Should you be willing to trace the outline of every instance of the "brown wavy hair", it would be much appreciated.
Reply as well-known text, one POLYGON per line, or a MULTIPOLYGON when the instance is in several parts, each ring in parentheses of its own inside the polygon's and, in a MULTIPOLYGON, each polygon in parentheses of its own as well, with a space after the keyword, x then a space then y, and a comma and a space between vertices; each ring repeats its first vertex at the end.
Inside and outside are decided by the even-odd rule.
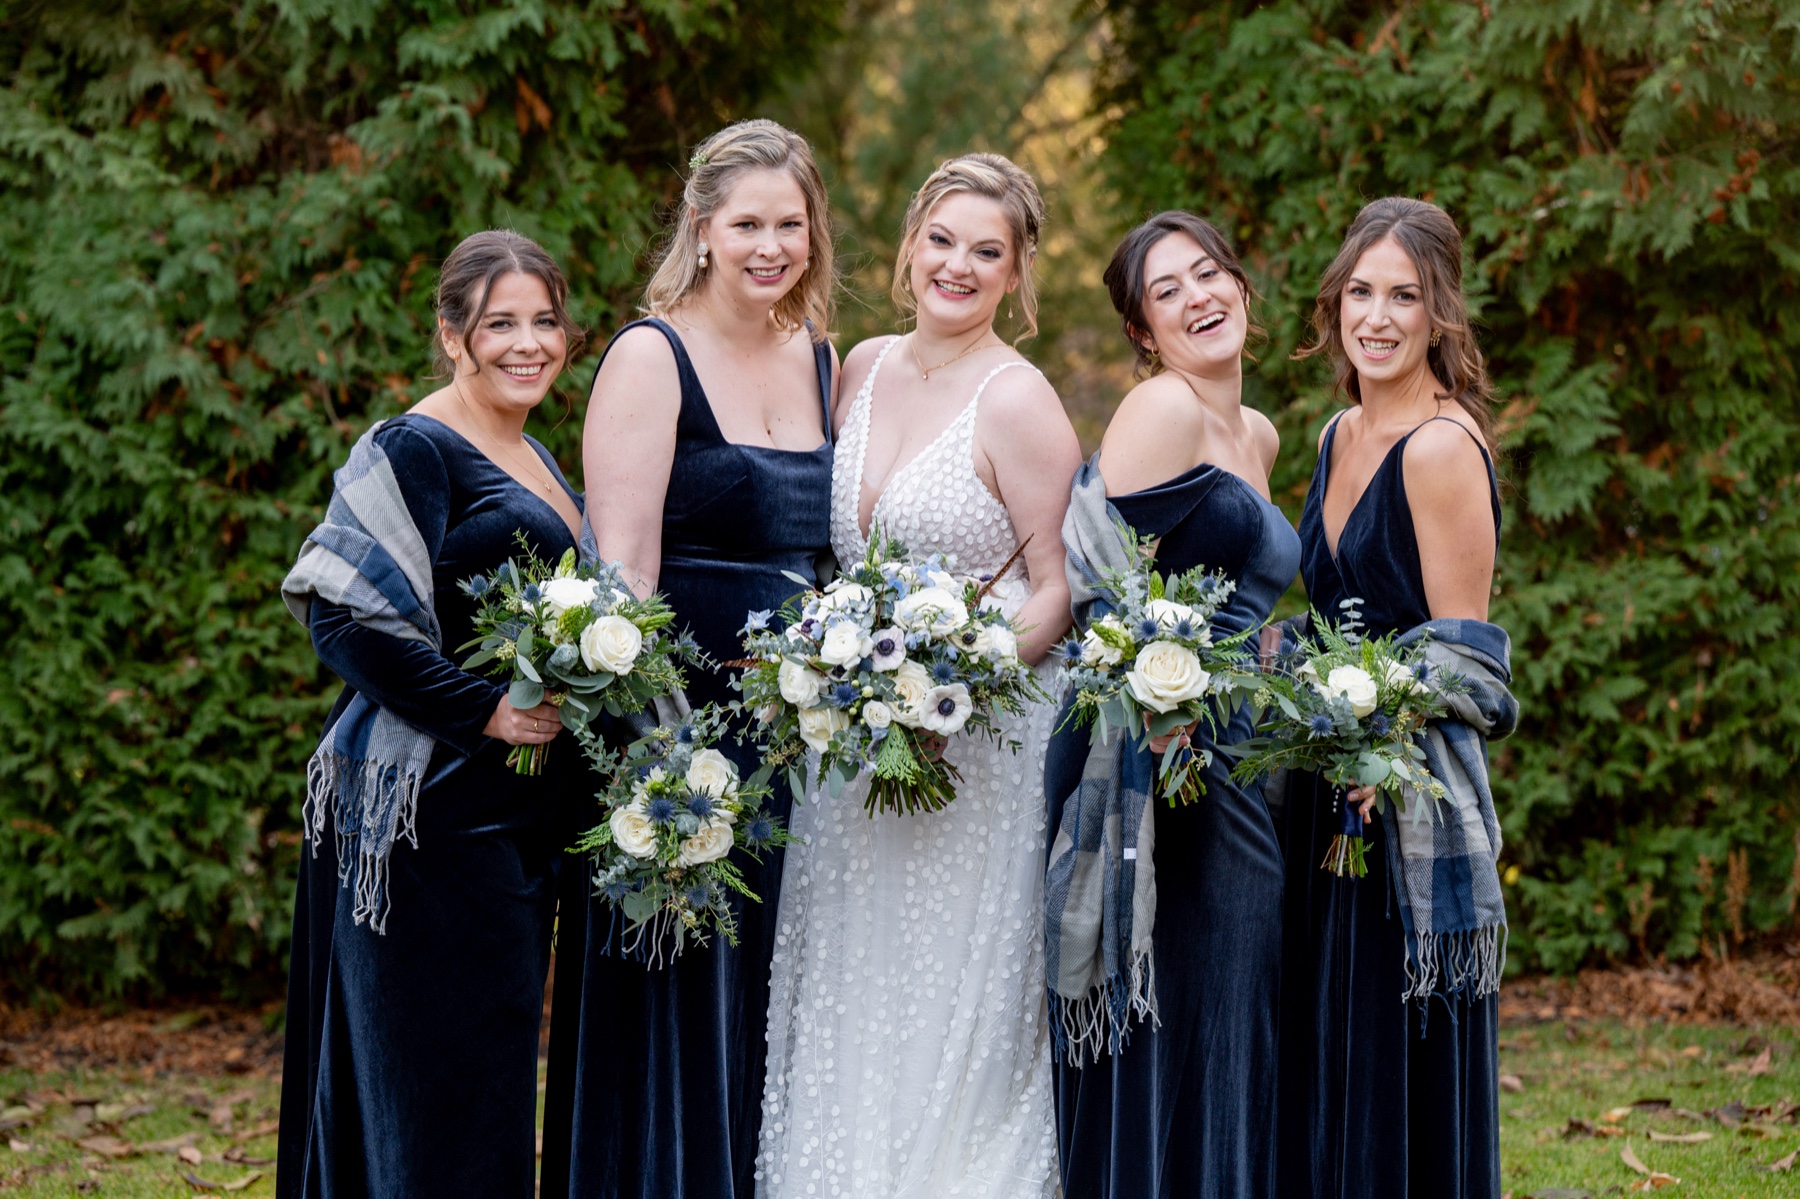
POLYGON ((1134 374, 1152 376, 1164 370, 1159 358, 1154 357, 1144 344, 1148 329, 1144 313, 1145 265, 1149 251, 1167 236, 1180 233, 1189 234, 1216 263, 1237 283, 1245 303, 1249 338, 1261 338, 1265 332, 1249 312, 1257 296, 1244 267, 1225 236, 1207 220, 1186 211, 1170 210, 1155 214, 1125 235, 1116 248, 1102 277, 1114 308, 1121 318, 1123 332, 1135 351, 1134 374))
POLYGON ((1427 349, 1427 364, 1442 390, 1438 398, 1454 400, 1472 417, 1490 447, 1494 445, 1493 389, 1473 331, 1462 286, 1462 238, 1452 218, 1436 204, 1407 197, 1385 197, 1366 204, 1352 223, 1339 252, 1321 278, 1312 323, 1315 341, 1294 352, 1296 360, 1327 352, 1335 368, 1335 388, 1355 403, 1361 404, 1360 383, 1343 344, 1341 325, 1342 293, 1362 255, 1383 239, 1392 237, 1406 253, 1420 274, 1425 309, 1440 343, 1427 349))
POLYGON ((643 310, 660 318, 668 315, 702 286, 708 273, 698 263, 699 225, 725 205, 736 179, 746 171, 761 169, 785 171, 798 184, 805 201, 809 230, 808 257, 800 279, 770 310, 776 327, 789 333, 811 325, 810 337, 816 344, 828 338, 834 305, 835 272, 828 192, 807 140, 770 119, 749 119, 732 124, 710 136, 695 149, 683 190, 683 203, 672 218, 644 294, 643 310))
POLYGON ((470 235, 455 247, 440 269, 434 302, 435 315, 441 323, 432 341, 437 378, 453 376, 456 371, 445 344, 446 336, 456 339, 478 373, 483 367, 469 346, 469 334, 486 314, 494 282, 507 273, 518 272, 535 276, 546 285, 553 312, 567 339, 566 355, 558 371, 574 359, 585 341, 585 332, 572 319, 567 310, 568 283, 557 262, 533 240, 509 229, 490 229, 470 235))

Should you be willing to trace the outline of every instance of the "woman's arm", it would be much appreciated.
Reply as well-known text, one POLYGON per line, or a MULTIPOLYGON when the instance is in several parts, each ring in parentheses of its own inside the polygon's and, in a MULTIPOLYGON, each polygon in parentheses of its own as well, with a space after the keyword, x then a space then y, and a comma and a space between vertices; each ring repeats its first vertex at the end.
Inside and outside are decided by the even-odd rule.
POLYGON ((1079 443, 1058 396, 1047 380, 1034 371, 1008 371, 994 378, 977 415, 976 458, 990 467, 995 494, 1005 506, 1021 543, 1027 543, 1023 558, 1034 593, 1017 615, 1015 622, 1026 630, 1020 638, 1019 653, 1028 664, 1039 663, 1072 626, 1061 529, 1069 500, 1069 485, 1081 460, 1079 443))
POLYGON ((1414 433, 1403 452, 1403 479, 1417 543, 1430 616, 1487 619, 1496 551, 1496 535, 1486 463, 1470 431, 1452 421, 1431 421, 1414 433))
POLYGON ((1101 468, 1109 495, 1123 495, 1157 486, 1186 472, 1203 459, 1204 417, 1188 385, 1172 375, 1161 375, 1139 384, 1123 399, 1107 427, 1101 443, 1101 468))
POLYGON ((594 381, 584 427, 582 455, 589 518, 602 562, 622 562, 626 583, 643 598, 656 590, 660 569, 663 511, 674 458, 681 401, 680 383, 673 351, 667 339, 655 328, 640 325, 621 334, 610 347, 594 381))

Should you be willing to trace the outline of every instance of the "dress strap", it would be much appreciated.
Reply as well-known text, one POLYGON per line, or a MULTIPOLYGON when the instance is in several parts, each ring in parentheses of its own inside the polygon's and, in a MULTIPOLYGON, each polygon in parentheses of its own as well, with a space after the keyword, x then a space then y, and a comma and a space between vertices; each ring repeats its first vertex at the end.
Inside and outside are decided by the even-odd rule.
POLYGON ((1034 364, 1022 359, 1014 359, 997 365, 984 376, 965 410, 955 419, 959 422, 967 422, 969 435, 972 436, 975 415, 980 401, 989 383, 999 374, 1010 367, 1021 366, 1026 367, 1037 373, 1042 374, 1034 364))
MULTIPOLYGON (((647 316, 628 323, 615 333, 595 366, 595 379, 614 343, 629 330, 642 326, 656 329, 669 343, 676 362, 680 392, 680 409, 677 422, 678 437, 689 440, 725 440, 723 436, 685 346, 676 330, 661 317, 647 316)), ((591 394, 593 382, 591 378, 589 390, 591 394)), ((826 433, 829 439, 829 420, 826 433)))

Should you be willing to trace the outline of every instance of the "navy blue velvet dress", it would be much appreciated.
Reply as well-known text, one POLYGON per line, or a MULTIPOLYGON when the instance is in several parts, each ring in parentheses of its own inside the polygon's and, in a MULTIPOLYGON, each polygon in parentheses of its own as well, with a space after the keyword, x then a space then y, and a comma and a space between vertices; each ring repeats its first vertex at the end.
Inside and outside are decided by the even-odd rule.
MULTIPOLYGON (((1433 1000, 1428 1006, 1403 1003, 1405 946, 1383 821, 1370 820, 1365 828, 1368 874, 1362 879, 1342 878, 1319 868, 1340 825, 1331 785, 1308 773, 1294 776, 1282 818, 1287 861, 1281 1043, 1281 1194, 1288 1199, 1496 1199, 1500 1194, 1497 1082, 1497 998, 1433 1000)), ((1430 618, 1401 465, 1410 432, 1389 451, 1346 521, 1334 559, 1324 532, 1322 513, 1336 421, 1325 434, 1301 520, 1302 573, 1311 604, 1327 619, 1335 619, 1341 599, 1358 597, 1363 620, 1372 636, 1412 628, 1430 618)), ((1492 461, 1487 462, 1496 533, 1501 519, 1492 461)))
MULTIPOLYGON (((783 856, 771 851, 760 864, 739 855, 746 882, 764 902, 739 904, 739 946, 717 937, 657 970, 617 955, 615 913, 592 895, 586 870, 569 871, 563 890, 545 1116, 542 1195, 591 1199, 751 1199, 760 1124, 769 984, 783 856)), ((681 339, 666 322, 643 320, 669 338, 682 386, 677 441, 664 510, 659 588, 708 656, 721 661, 742 656, 739 634, 749 610, 777 610, 800 589, 783 571, 813 579, 829 549, 831 354, 826 343, 815 348, 824 442, 814 451, 792 451, 732 443, 724 439, 681 339)), ((727 672, 691 671, 687 694, 693 706, 734 699, 727 672)), ((720 747, 746 777, 760 764, 753 748, 728 741, 720 747)), ((767 808, 785 822, 792 802, 786 786, 776 786, 767 808)), ((586 823, 599 823, 597 804, 586 823)))
MULTIPOLYGON (((1192 805, 1173 808, 1154 800, 1157 899, 1153 946, 1159 1026, 1136 1023, 1122 1052, 1077 1069, 1064 1062, 1056 1066, 1058 1136, 1064 1195, 1075 1199, 1265 1199, 1273 1186, 1277 1001, 1283 864, 1274 825, 1257 785, 1239 786, 1229 778, 1230 759, 1217 754, 1204 776, 1207 793, 1192 805)), ((1218 638, 1262 624, 1295 576, 1300 554, 1295 532, 1279 509, 1236 475, 1203 464, 1155 488, 1108 498, 1137 533, 1161 537, 1156 561, 1165 573, 1201 566, 1225 571, 1238 588, 1212 626, 1218 638)), ((1059 828, 1062 801, 1077 789, 1090 740, 1090 730, 1070 725, 1054 736, 1045 765, 1050 830, 1059 828)), ((1242 709, 1216 737, 1203 723, 1193 736, 1201 744, 1230 744, 1249 736, 1249 712, 1242 709)))
MULTIPOLYGON (((333 831, 327 828, 317 855, 303 853, 295 904, 276 1190, 287 1199, 431 1199, 470 1194, 528 1199, 534 1194, 537 1052, 559 868, 571 818, 568 796, 584 762, 572 739, 555 739, 544 775, 522 778, 504 763, 509 747, 481 732, 505 691, 461 669, 449 656, 471 636, 472 603, 455 585, 516 555, 515 532, 523 530, 540 556, 555 559, 575 543, 561 516, 453 430, 429 416, 405 415, 389 420, 374 438, 391 462, 409 512, 432 558, 434 596, 444 651, 363 628, 341 607, 315 600, 310 612, 312 638, 320 659, 347 683, 326 727, 359 691, 436 739, 417 809, 417 848, 399 842, 392 851, 386 935, 352 924, 353 894, 338 884, 333 831)), ((561 486, 568 488, 548 451, 531 443, 561 486)))

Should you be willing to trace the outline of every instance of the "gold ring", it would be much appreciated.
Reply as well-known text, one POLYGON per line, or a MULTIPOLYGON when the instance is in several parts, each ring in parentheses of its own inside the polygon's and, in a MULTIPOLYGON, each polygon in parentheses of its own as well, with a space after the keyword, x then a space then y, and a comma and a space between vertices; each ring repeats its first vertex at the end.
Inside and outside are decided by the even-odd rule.
POLYGON ((539 718, 533 718, 533 732, 541 732, 540 722, 539 718))

